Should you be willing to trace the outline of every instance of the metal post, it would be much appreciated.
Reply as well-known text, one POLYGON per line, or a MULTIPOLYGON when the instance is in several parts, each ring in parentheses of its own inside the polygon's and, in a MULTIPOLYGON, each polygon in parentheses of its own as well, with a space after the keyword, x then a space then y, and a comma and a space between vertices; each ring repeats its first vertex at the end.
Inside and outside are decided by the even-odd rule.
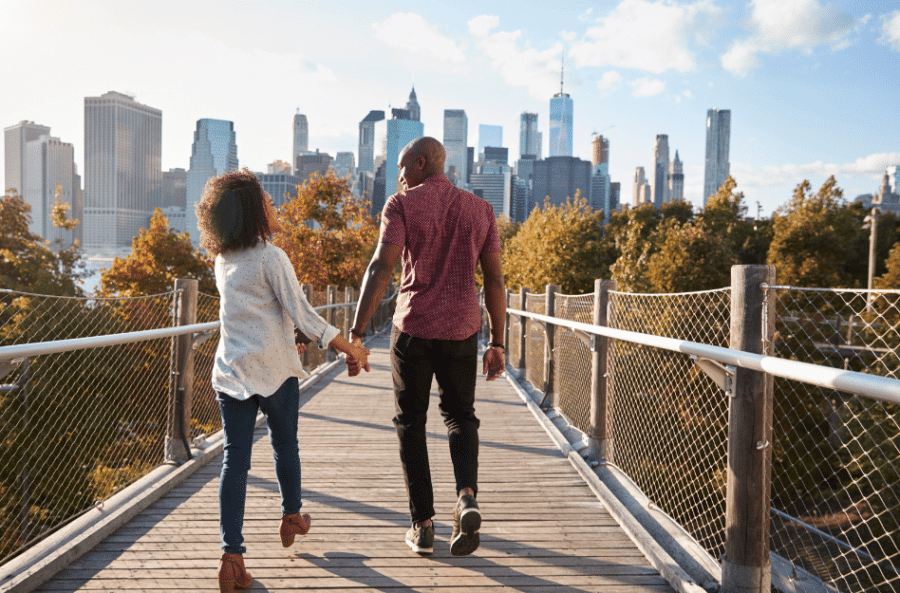
POLYGON ((871 314, 873 302, 873 296, 871 292, 873 289, 873 283, 875 271, 877 242, 877 222, 879 211, 878 207, 872 207, 870 215, 866 219, 870 227, 870 236, 867 287, 870 292, 867 295, 866 311, 871 314))
MULTIPOLYGON (((722 593, 749 593, 768 592, 771 584, 771 568, 769 555, 773 397, 774 380, 771 375, 738 367, 735 372, 733 393, 729 403, 728 458, 726 509, 726 532, 725 557, 722 564, 722 593)), ((776 275, 774 266, 752 265, 748 266, 733 266, 731 271, 732 285, 731 335, 730 348, 757 354, 771 355, 772 345, 762 337, 774 335, 771 326, 774 322, 774 294, 769 291, 769 299, 760 284, 775 285, 776 275)))
MULTIPOLYGON (((553 388, 554 372, 554 362, 553 358, 554 342, 554 335, 555 325, 548 323, 545 328, 544 370, 543 383, 543 389, 544 395, 541 402, 542 407, 546 404, 554 408, 558 406, 553 388)), ((546 284, 545 301, 545 315, 549 317, 555 317, 555 294, 559 290, 558 286, 546 284)))
MULTIPOLYGON (((612 438, 608 431, 609 399, 612 392, 612 378, 609 372, 609 359, 612 340, 602 336, 593 336, 591 371, 591 397, 589 449, 592 456, 601 461, 612 461, 614 451, 612 438)), ((596 279, 595 284, 592 324, 600 326, 608 326, 609 291, 617 288, 616 280, 596 279)))
MULTIPOLYGON (((526 369, 526 350, 527 328, 527 318, 519 316, 519 337, 517 363, 517 370, 524 373, 526 369)), ((520 310, 527 311, 527 298, 528 288, 523 285, 520 289, 520 310)))
MULTIPOLYGON (((30 460, 29 447, 24 448, 21 482, 22 505, 21 512, 21 543, 29 542, 32 530, 29 515, 30 509, 30 460)), ((16 385, 22 392, 23 410, 23 420, 22 433, 24 442, 34 442, 34 438, 29 434, 30 430, 29 380, 30 376, 30 358, 25 358, 22 375, 16 385)))
MULTIPOLYGON (((165 440, 165 458, 167 462, 181 463, 191 459, 190 444, 190 421, 192 408, 193 362, 192 333, 172 338, 171 345, 171 368, 167 433, 165 440)), ((175 286, 173 326, 191 325, 196 323, 198 284, 196 279, 176 279, 175 286)))
MULTIPOLYGON (((329 285, 327 288, 327 305, 334 305, 336 302, 337 287, 333 285, 329 285)), ((335 319, 336 311, 333 307, 326 310, 326 320, 331 326, 335 326, 335 319)), ((326 361, 329 362, 335 358, 333 350, 329 347, 326 346, 326 361)))

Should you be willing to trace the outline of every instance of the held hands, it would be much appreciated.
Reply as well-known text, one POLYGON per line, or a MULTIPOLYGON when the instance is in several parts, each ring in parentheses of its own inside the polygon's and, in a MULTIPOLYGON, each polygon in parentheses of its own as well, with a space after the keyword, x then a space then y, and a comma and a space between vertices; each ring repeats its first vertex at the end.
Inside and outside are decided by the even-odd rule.
POLYGON ((485 352, 483 356, 483 374, 487 376, 487 381, 494 380, 503 374, 505 368, 504 349, 497 347, 490 347, 485 352))
POLYGON ((367 359, 370 351, 363 346, 361 338, 357 336, 353 335, 350 343, 352 352, 348 352, 345 360, 348 370, 348 376, 353 377, 359 375, 362 370, 370 373, 370 367, 367 359))

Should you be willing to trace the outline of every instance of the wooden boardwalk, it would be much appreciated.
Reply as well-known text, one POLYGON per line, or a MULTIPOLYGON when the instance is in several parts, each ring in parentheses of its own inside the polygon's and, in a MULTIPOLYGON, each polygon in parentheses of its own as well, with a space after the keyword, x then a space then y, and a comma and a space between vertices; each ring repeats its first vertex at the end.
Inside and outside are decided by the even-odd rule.
MULTIPOLYGON (((451 557, 449 546, 455 492, 446 434, 438 412, 436 390, 432 395, 429 423, 429 444, 437 510, 435 552, 432 557, 418 557, 403 542, 410 520, 393 425, 393 402, 386 335, 372 342, 372 373, 352 380, 338 368, 302 395, 299 431, 303 478, 304 511, 312 514, 312 530, 287 550, 281 547, 277 532, 280 518, 278 488, 265 427, 259 428, 253 454, 244 530, 247 567, 255 579, 251 591, 391 592, 395 591, 586 592, 624 593, 674 591, 651 566, 556 447, 505 379, 478 383, 476 411, 481 420, 480 483, 479 501, 484 518, 480 548, 471 557, 451 557)), ((218 591, 215 575, 219 551, 217 488, 220 461, 214 460, 37 590, 41 591, 218 591)))

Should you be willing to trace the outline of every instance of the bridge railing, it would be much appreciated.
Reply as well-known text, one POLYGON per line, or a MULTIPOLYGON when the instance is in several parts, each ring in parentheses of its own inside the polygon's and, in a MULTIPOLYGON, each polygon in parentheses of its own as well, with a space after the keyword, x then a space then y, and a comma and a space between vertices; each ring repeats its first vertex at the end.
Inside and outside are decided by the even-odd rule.
POLYGON ((544 407, 560 413, 581 432, 594 458, 624 473, 647 496, 654 511, 670 516, 724 569, 723 580, 745 579, 744 566, 728 566, 729 534, 755 528, 746 516, 742 528, 729 505, 729 489, 756 489, 769 524, 753 536, 763 539, 764 568, 781 591, 894 591, 900 588, 900 481, 897 474, 900 469, 900 291, 858 291, 799 289, 758 282, 750 289, 757 301, 756 355, 731 350, 735 317, 747 314, 732 299, 732 288, 667 296, 616 292, 614 283, 599 280, 594 294, 561 296, 552 286, 542 293, 509 294, 508 362, 542 394, 544 407), (741 368, 761 376, 759 417, 744 417, 745 423, 761 422, 756 435, 734 428, 747 409, 735 408, 736 400, 754 400, 739 390, 748 377, 741 368), (741 480, 754 472, 728 457, 740 451, 766 459, 757 483, 741 480))
MULTIPOLYGON (((163 463, 177 463, 189 457, 191 447, 221 429, 219 409, 209 380, 218 339, 219 298, 199 293, 176 282, 176 290, 164 294, 131 298, 69 298, 0 290, 0 565, 115 494, 163 463)), ((351 289, 316 291, 306 286, 306 297, 328 321, 347 334, 358 294, 351 289)), ((310 343, 303 358, 305 368, 311 371, 335 356, 310 343)), ((389 319, 394 300, 387 298, 373 320, 374 328, 389 319)))

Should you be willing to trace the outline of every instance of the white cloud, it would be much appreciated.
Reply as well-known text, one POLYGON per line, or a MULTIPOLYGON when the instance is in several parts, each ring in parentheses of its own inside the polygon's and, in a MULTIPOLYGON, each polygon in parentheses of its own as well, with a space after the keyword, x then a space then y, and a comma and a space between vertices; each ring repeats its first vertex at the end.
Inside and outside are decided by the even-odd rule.
POLYGON ((560 62, 558 58, 562 51, 562 43, 557 43, 545 50, 532 49, 526 42, 524 47, 519 46, 520 31, 509 32, 503 31, 492 32, 499 24, 499 17, 483 15, 472 19, 468 22, 469 32, 477 40, 478 48, 490 61, 493 67, 497 68, 506 84, 519 87, 527 87, 530 94, 536 98, 543 99, 553 94, 559 83, 560 62))
MULTIPOLYGON (((825 163, 821 161, 800 165, 790 164, 775 166, 754 167, 745 163, 731 163, 732 174, 741 185, 747 187, 764 187, 784 185, 795 185, 805 179, 816 178, 825 178, 832 175, 839 177, 865 176, 873 180, 873 192, 888 165, 900 164, 900 152, 879 153, 861 157, 850 163, 825 163)), ((844 196, 850 200, 855 196, 844 196)))
POLYGON ((632 92, 632 96, 637 97, 651 97, 663 93, 666 88, 664 81, 651 79, 645 77, 634 81, 630 83, 634 90, 632 92))
POLYGON ((589 8, 585 10, 585 12, 578 16, 577 19, 581 22, 586 22, 590 19, 594 9, 593 8, 589 8))
POLYGON ((499 26, 499 17, 490 15, 482 15, 469 20, 468 23, 469 33, 476 37, 485 37, 490 34, 491 29, 499 26))
POLYGON ((599 20, 599 25, 589 28, 584 38, 573 46, 571 54, 577 66, 608 66, 634 68, 658 74, 668 70, 683 72, 695 69, 696 64, 691 46, 695 43, 705 44, 705 37, 720 24, 721 10, 710 0, 698 0, 691 4, 678 4, 671 0, 623 0, 610 15, 599 20))
POLYGON ((620 89, 623 79, 623 78, 617 71, 606 71, 596 85, 600 91, 610 92, 620 89))
POLYGON ((454 40, 439 30, 436 26, 431 24, 420 15, 413 13, 395 13, 382 22, 372 24, 376 38, 390 46, 407 51, 414 54, 427 54, 443 62, 459 63, 465 61, 465 56, 454 40))
POLYGON ((881 29, 882 34, 878 42, 900 52, 900 9, 890 14, 882 17, 883 22, 881 29))
POLYGON ((823 5, 817 0, 753 0, 751 14, 748 20, 751 36, 736 40, 730 49, 721 58, 723 68, 742 77, 753 69, 761 66, 760 53, 777 54, 787 50, 799 50, 809 55, 819 45, 827 45, 834 51, 846 48, 851 44, 850 36, 864 21, 855 21, 851 15, 841 11, 832 4, 823 5))

